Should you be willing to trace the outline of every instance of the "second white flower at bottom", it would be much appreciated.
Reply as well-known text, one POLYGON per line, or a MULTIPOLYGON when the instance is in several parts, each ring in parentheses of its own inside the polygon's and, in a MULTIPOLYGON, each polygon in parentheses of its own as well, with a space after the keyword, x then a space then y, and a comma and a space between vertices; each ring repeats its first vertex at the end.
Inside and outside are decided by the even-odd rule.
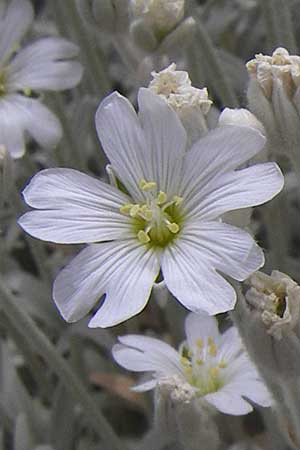
POLYGON ((203 402, 224 413, 235 415, 241 415, 249 413, 253 409, 251 405, 244 397, 257 404, 266 407, 272 405, 272 398, 264 384, 260 379, 256 369, 243 348, 242 342, 235 327, 230 328, 221 335, 219 332, 216 318, 200 314, 191 313, 187 316, 185 324, 186 341, 181 344, 179 352, 163 341, 150 337, 135 335, 130 335, 119 337, 119 343, 113 346, 113 355, 118 364, 131 371, 151 373, 151 379, 133 388, 137 391, 144 391, 152 389, 157 385, 167 387, 171 395, 178 401, 195 401, 203 402))

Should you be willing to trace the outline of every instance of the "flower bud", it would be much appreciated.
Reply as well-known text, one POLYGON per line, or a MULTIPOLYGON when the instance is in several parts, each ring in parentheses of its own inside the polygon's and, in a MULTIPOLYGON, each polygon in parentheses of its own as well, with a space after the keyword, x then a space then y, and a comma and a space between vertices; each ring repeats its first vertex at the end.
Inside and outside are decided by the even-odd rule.
POLYGON ((205 117, 209 112, 212 102, 208 97, 208 93, 206 88, 200 89, 196 88, 191 85, 191 81, 187 72, 176 70, 176 64, 172 63, 170 66, 158 73, 152 72, 153 79, 149 85, 149 89, 156 93, 163 99, 175 110, 182 122, 188 134, 189 144, 194 142, 207 132, 207 126, 205 117))
POLYGON ((252 60, 248 62, 246 66, 250 77, 250 81, 247 95, 250 109, 264 125, 268 140, 269 157, 274 153, 278 155, 284 153, 291 161, 298 174, 300 171, 300 154, 298 150, 300 139, 300 96, 299 92, 300 74, 300 56, 290 55, 286 49, 282 48, 277 48, 271 56, 259 54, 252 60))
POLYGON ((249 281, 251 287, 244 296, 241 289, 237 287, 238 300, 232 316, 235 323, 239 329, 241 336, 252 359, 256 365, 268 388, 273 395, 275 401, 274 410, 277 418, 279 430, 289 447, 296 449, 300 447, 300 434, 299 430, 300 412, 299 392, 300 384, 300 341, 298 336, 299 324, 299 287, 289 276, 274 270, 270 276, 260 273, 253 275, 249 281))
POLYGON ((299 335, 300 327, 299 319, 300 313, 300 286, 287 275, 275 270, 269 276, 261 272, 257 272, 250 277, 248 281, 251 287, 246 294, 246 301, 261 313, 261 319, 266 327, 267 333, 280 340, 284 336, 288 334, 293 330, 299 335))
POLYGON ((166 34, 178 24, 182 19, 184 15, 184 0, 131 0, 130 5, 131 11, 134 18, 143 18, 154 31, 155 33, 162 34, 166 34))
POLYGON ((219 117, 218 126, 231 125, 242 126, 246 126, 254 128, 262 134, 265 135, 264 125, 255 117, 256 116, 246 109, 242 108, 230 109, 232 108, 225 108, 222 112, 219 117))

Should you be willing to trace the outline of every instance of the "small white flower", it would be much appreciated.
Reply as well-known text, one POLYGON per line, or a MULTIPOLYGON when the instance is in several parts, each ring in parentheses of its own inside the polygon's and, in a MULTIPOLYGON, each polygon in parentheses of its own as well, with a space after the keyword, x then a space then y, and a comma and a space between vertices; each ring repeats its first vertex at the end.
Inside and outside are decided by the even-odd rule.
POLYGON ((139 116, 128 100, 117 93, 110 94, 100 105, 96 115, 96 124, 99 137, 117 178, 119 189, 71 169, 50 169, 39 172, 23 192, 26 203, 37 210, 25 214, 20 220, 21 226, 34 237, 58 243, 91 243, 58 276, 54 285, 54 299, 63 317, 70 322, 81 319, 106 294, 105 300, 90 322, 91 327, 112 326, 137 314, 145 307, 160 269, 167 287, 184 306, 193 311, 203 311, 213 314, 232 309, 236 298, 235 291, 220 273, 224 273, 238 280, 243 280, 265 263, 263 253, 249 234, 244 231, 220 221, 220 216, 228 211, 264 203, 280 191, 283 185, 283 177, 276 163, 259 164, 242 170, 235 170, 263 147, 265 140, 261 134, 249 127, 224 126, 210 132, 186 153, 186 133, 177 115, 163 100, 148 89, 143 88, 139 90, 139 116))
POLYGON ((82 75, 82 68, 80 64, 72 59, 78 54, 78 47, 64 39, 54 37, 41 39, 20 50, 18 48, 21 40, 32 24, 33 20, 33 8, 28 0, 13 0, 9 2, 2 1, 0 8, 0 31, 1 35, 0 48, 0 145, 6 145, 12 157, 17 158, 22 156, 25 150, 24 135, 25 130, 42 146, 51 148, 57 144, 62 134, 61 126, 56 116, 37 99, 30 95, 43 90, 63 90, 75 86, 79 81, 82 75))
POLYGON ((244 397, 262 406, 270 406, 272 402, 270 395, 260 378, 256 369, 243 348, 241 340, 236 329, 232 327, 222 334, 219 333, 216 319, 205 315, 190 313, 187 317, 185 323, 186 341, 181 344, 179 351, 177 351, 169 345, 155 338, 137 335, 130 335, 119 337, 119 343, 114 346, 112 351, 115 360, 123 367, 131 371, 151 373, 151 379, 133 388, 137 391, 145 391, 161 385, 169 387, 170 395, 184 402, 196 401, 208 403, 221 412, 234 415, 248 414, 253 408, 244 398, 244 397))

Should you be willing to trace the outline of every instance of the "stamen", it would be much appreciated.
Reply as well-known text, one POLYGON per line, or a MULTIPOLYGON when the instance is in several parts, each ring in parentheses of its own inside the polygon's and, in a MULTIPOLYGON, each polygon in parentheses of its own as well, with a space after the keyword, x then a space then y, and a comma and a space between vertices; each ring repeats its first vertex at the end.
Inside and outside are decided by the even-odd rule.
POLYGON ((30 97, 32 95, 32 91, 29 87, 25 87, 23 90, 24 95, 30 97))
POLYGON ((197 339, 195 343, 196 343, 196 346, 200 349, 204 348, 203 347, 203 340, 201 339, 197 339))
POLYGON ((153 212, 147 205, 143 205, 140 209, 139 214, 143 219, 147 221, 151 221, 153 217, 153 212))
POLYGON ((216 356, 217 352, 217 348, 215 343, 212 337, 208 337, 208 342, 209 354, 212 356, 216 356))
POLYGON ((190 362, 188 358, 183 356, 182 356, 180 360, 181 364, 184 366, 189 366, 190 364, 190 362))
POLYGON ((133 218, 137 216, 140 210, 140 205, 138 204, 136 204, 132 206, 129 213, 132 218, 133 216, 133 218))
POLYGON ((139 183, 139 187, 144 191, 149 191, 155 189, 157 186, 156 182, 148 182, 144 179, 141 179, 139 183))
POLYGON ((209 373, 212 378, 217 378, 219 374, 219 368, 217 367, 213 367, 209 369, 209 373))
POLYGON ((227 363, 223 360, 221 360, 218 365, 218 367, 222 369, 222 368, 226 368, 227 367, 227 363))
POLYGON ((165 192, 161 191, 160 191, 157 197, 157 205, 160 205, 166 202, 167 200, 167 196, 165 192))
POLYGON ((171 233, 175 234, 179 232, 180 228, 179 229, 178 223, 177 225, 174 221, 173 223, 168 222, 166 223, 167 227, 171 233))
POLYGON ((150 242, 150 238, 146 232, 142 230, 141 230, 137 233, 137 237, 139 241, 143 244, 147 244, 146 243, 150 242))
POLYGON ((173 199, 175 203, 175 206, 177 206, 182 203, 183 199, 182 197, 175 195, 174 195, 173 199))
POLYGON ((126 203, 128 204, 125 204, 119 208, 120 212, 123 214, 129 214, 131 210, 134 205, 130 203, 126 203))

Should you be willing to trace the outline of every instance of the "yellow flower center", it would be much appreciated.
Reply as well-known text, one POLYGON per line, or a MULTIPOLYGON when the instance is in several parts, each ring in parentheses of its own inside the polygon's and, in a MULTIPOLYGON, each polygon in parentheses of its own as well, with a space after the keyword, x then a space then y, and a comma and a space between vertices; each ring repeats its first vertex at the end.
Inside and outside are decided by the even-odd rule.
POLYGON ((180 212, 180 205, 183 199, 176 195, 169 199, 166 193, 162 191, 157 192, 157 185, 155 182, 142 179, 139 183, 140 188, 146 195, 146 203, 127 203, 120 208, 120 212, 132 218, 132 223, 134 231, 140 243, 161 247, 165 247, 167 245, 177 237, 180 231, 182 222, 182 216, 180 212))
POLYGON ((187 380, 189 384, 196 388, 199 396, 201 396, 218 391, 223 385, 223 371, 227 366, 226 361, 218 359, 218 349, 214 340, 212 337, 208 337, 206 345, 200 338, 196 342, 193 351, 184 346, 181 348, 181 359, 180 361, 187 380))

